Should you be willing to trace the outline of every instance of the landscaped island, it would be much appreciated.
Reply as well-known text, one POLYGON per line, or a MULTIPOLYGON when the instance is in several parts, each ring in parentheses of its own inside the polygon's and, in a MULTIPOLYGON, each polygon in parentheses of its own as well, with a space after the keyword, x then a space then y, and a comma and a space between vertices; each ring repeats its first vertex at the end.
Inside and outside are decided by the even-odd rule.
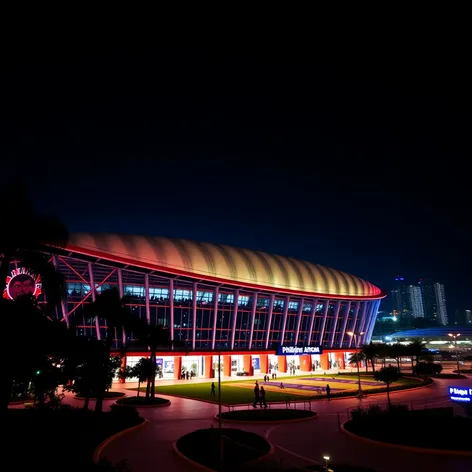
POLYGON ((144 396, 134 396, 118 399, 116 403, 120 405, 126 405, 138 407, 163 406, 167 406, 171 404, 170 400, 164 399, 165 398, 155 397, 147 398, 144 396))
POLYGON ((345 430, 362 437, 377 441, 413 447, 457 451, 472 451, 472 444, 470 440, 470 432, 472 428, 472 419, 458 416, 454 416, 453 408, 445 408, 410 410, 404 405, 392 406, 390 411, 381 410, 377 405, 372 405, 366 410, 356 410, 352 412, 352 419, 344 424, 345 430), (448 432, 448 434, 438 434, 438 431, 448 432))
POLYGON ((293 421, 317 417, 317 413, 311 410, 278 408, 273 409, 246 409, 224 412, 221 416, 223 420, 246 422, 274 422, 293 421))
MULTIPOLYGON (((261 436, 254 433, 231 428, 221 428, 222 439, 224 466, 229 466, 236 467, 263 457, 270 452, 271 448, 270 444, 261 436)), ((193 461, 215 470, 219 470, 220 464, 220 430, 216 428, 198 430, 181 437, 176 443, 177 450, 183 455, 193 461)))

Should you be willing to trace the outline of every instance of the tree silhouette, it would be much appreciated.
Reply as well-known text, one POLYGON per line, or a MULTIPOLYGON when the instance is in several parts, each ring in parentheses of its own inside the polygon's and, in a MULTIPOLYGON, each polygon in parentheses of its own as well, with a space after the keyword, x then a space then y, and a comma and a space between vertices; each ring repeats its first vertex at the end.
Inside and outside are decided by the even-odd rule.
POLYGON ((389 367, 384 367, 378 371, 374 372, 374 376, 375 380, 382 382, 386 384, 386 388, 388 407, 389 412, 391 405, 390 396, 390 385, 401 377, 401 375, 396 367, 392 366, 387 366, 389 367))
POLYGON ((374 373, 375 371, 375 360, 378 356, 379 352, 378 346, 373 344, 374 343, 367 344, 363 345, 361 351, 364 355, 366 360, 371 362, 372 370, 374 373))
POLYGON ((420 356, 422 355, 425 348, 425 343, 418 338, 415 338, 407 345, 406 350, 411 357, 412 373, 416 373, 415 364, 418 364, 420 356))
POLYGON ((95 411, 101 412, 103 408, 103 401, 107 385, 110 367, 110 363, 111 353, 115 330, 128 329, 133 328, 136 324, 136 320, 132 315, 127 305, 128 297, 121 298, 117 287, 113 287, 103 291, 97 295, 95 301, 85 305, 84 309, 76 316, 81 316, 89 320, 98 317, 104 319, 106 323, 106 339, 98 341, 104 345, 100 355, 101 362, 98 365, 102 375, 97 375, 101 382, 101 386, 97 387, 95 411))
POLYGON ((55 268, 47 251, 46 245, 60 247, 65 247, 68 240, 68 233, 65 227, 57 218, 49 216, 40 216, 35 213, 32 203, 23 187, 19 186, 11 186, 0 192, 2 204, 0 211, 0 220, 4 228, 9 229, 0 232, 0 289, 2 295, 6 287, 6 281, 9 274, 10 264, 16 260, 23 267, 35 275, 41 278, 41 288, 49 307, 56 307, 66 296, 64 277, 55 268))

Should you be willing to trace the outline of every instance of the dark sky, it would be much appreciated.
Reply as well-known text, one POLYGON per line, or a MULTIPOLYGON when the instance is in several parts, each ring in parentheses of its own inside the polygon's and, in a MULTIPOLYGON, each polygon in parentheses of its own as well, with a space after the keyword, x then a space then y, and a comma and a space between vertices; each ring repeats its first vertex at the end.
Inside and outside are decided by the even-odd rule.
POLYGON ((406 49, 372 50, 367 55, 345 47, 341 54, 317 54, 315 49, 297 47, 165 48, 151 47, 79 48, 56 45, 49 48, 14 49, 5 57, 1 86, 3 91, 1 140, 5 162, 2 178, 26 180, 39 211, 60 216, 70 231, 107 231, 172 236, 230 244, 304 259, 349 271, 389 290, 398 272, 414 283, 423 275, 445 283, 450 313, 457 308, 472 308, 470 265, 470 113, 470 76, 461 51, 440 50, 423 45, 406 49))

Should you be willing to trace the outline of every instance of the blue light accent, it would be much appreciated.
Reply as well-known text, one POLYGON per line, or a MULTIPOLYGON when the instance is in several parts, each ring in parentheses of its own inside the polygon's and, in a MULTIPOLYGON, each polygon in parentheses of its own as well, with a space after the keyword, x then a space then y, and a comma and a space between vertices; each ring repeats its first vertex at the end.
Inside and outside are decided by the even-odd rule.
POLYGON ((452 387, 448 387, 448 391, 450 400, 456 402, 472 403, 472 388, 468 387, 454 387, 450 386, 452 387))

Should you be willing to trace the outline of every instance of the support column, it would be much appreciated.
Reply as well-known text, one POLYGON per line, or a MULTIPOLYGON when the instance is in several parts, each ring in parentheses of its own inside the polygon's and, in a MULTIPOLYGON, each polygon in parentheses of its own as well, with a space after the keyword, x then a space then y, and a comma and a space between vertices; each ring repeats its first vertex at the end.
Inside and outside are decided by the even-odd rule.
POLYGON ((196 346, 196 333, 197 325, 196 327, 197 321, 197 283, 193 283, 192 302, 192 350, 195 350, 196 346))
POLYGON ((282 322, 280 340, 280 344, 284 344, 285 333, 286 327, 286 323, 288 315, 288 310, 290 297, 285 297, 284 302, 284 308, 282 322))
POLYGON ((181 375, 182 367, 182 357, 180 356, 174 356, 174 379, 180 379, 181 375))
POLYGON ((324 353, 320 354, 320 359, 321 369, 325 370, 329 370, 329 360, 328 353, 324 353))
MULTIPOLYGON (((95 302, 96 300, 96 289, 94 281, 92 263, 90 262, 89 261, 88 266, 89 278, 92 297, 92 301, 95 302)), ((99 319, 97 315, 95 318, 96 335, 98 340, 101 340, 100 325, 99 319)))
POLYGON ((149 278, 149 274, 145 274, 145 307, 147 323, 149 325, 151 324, 150 315, 150 307, 149 278))
MULTIPOLYGON (((68 316, 67 305, 64 299, 62 299, 60 303, 61 305, 62 317, 65 321, 68 328, 69 328, 69 321, 68 316)), ((52 259, 53 264, 57 271, 57 261, 56 256, 53 256, 52 259)))
POLYGON ((254 374, 252 362, 252 356, 250 355, 244 355, 243 358, 243 367, 244 371, 248 373, 249 376, 252 376, 254 374))
POLYGON ((270 337, 270 333, 272 322, 273 313, 273 309, 275 297, 276 296, 272 294, 270 297, 269 307, 268 314, 268 319, 266 336, 265 343, 265 349, 268 349, 270 337))
POLYGON ((286 356, 277 356, 278 360, 277 359, 278 366, 277 370, 281 373, 286 373, 287 371, 287 360, 286 356))
POLYGON ((232 365, 232 359, 230 355, 222 355, 221 357, 223 360, 223 375, 228 377, 231 376, 232 370, 231 371, 232 365))
POLYGON ((209 355, 211 356, 204 356, 204 377, 207 378, 213 378, 215 377, 214 373, 213 364, 213 356, 209 355))
POLYGON ((173 279, 169 279, 169 310, 170 314, 169 325, 169 330, 170 340, 174 341, 174 281, 173 279))
POLYGON ((338 360, 339 368, 341 369, 345 369, 345 354, 346 353, 342 352, 337 355, 339 355, 338 360))
POLYGON ((251 311, 250 322, 250 334, 248 346, 248 349, 251 349, 253 340, 254 326, 255 317, 257 306, 258 296, 258 292, 254 292, 253 295, 251 311))
POLYGON ((260 370, 262 374, 268 374, 268 355, 266 354, 262 354, 258 357, 260 357, 260 370))
POLYGON ((234 294, 233 305, 232 323, 231 332, 231 342, 230 346, 232 351, 234 348, 235 339, 237 320, 238 311, 239 297, 239 290, 236 290, 234 294))
POLYGON ((301 322, 304 304, 304 298, 301 298, 301 300, 299 300, 299 304, 298 308, 296 324, 295 343, 293 344, 297 345, 299 341, 299 335, 301 322))
MULTIPOLYGON (((121 364, 120 368, 123 372, 124 371, 127 365, 127 357, 125 356, 124 355, 121 359, 121 364)), ((124 378, 120 378, 119 381, 120 384, 124 384, 125 383, 125 379, 124 378)))
POLYGON ((311 355, 301 355, 303 356, 299 356, 300 364, 300 370, 303 372, 311 372, 312 370, 312 362, 311 355))
MULTIPOLYGON (((120 299, 122 299, 124 295, 122 279, 122 272, 121 268, 118 268, 117 271, 118 284, 119 292, 120 299)), ((122 342, 123 346, 127 344, 127 340, 126 333, 124 326, 122 326, 122 342)))
POLYGON ((214 291, 213 310, 213 319, 212 340, 212 350, 215 350, 216 336, 217 328, 218 310, 219 288, 220 287, 216 286, 214 291))

